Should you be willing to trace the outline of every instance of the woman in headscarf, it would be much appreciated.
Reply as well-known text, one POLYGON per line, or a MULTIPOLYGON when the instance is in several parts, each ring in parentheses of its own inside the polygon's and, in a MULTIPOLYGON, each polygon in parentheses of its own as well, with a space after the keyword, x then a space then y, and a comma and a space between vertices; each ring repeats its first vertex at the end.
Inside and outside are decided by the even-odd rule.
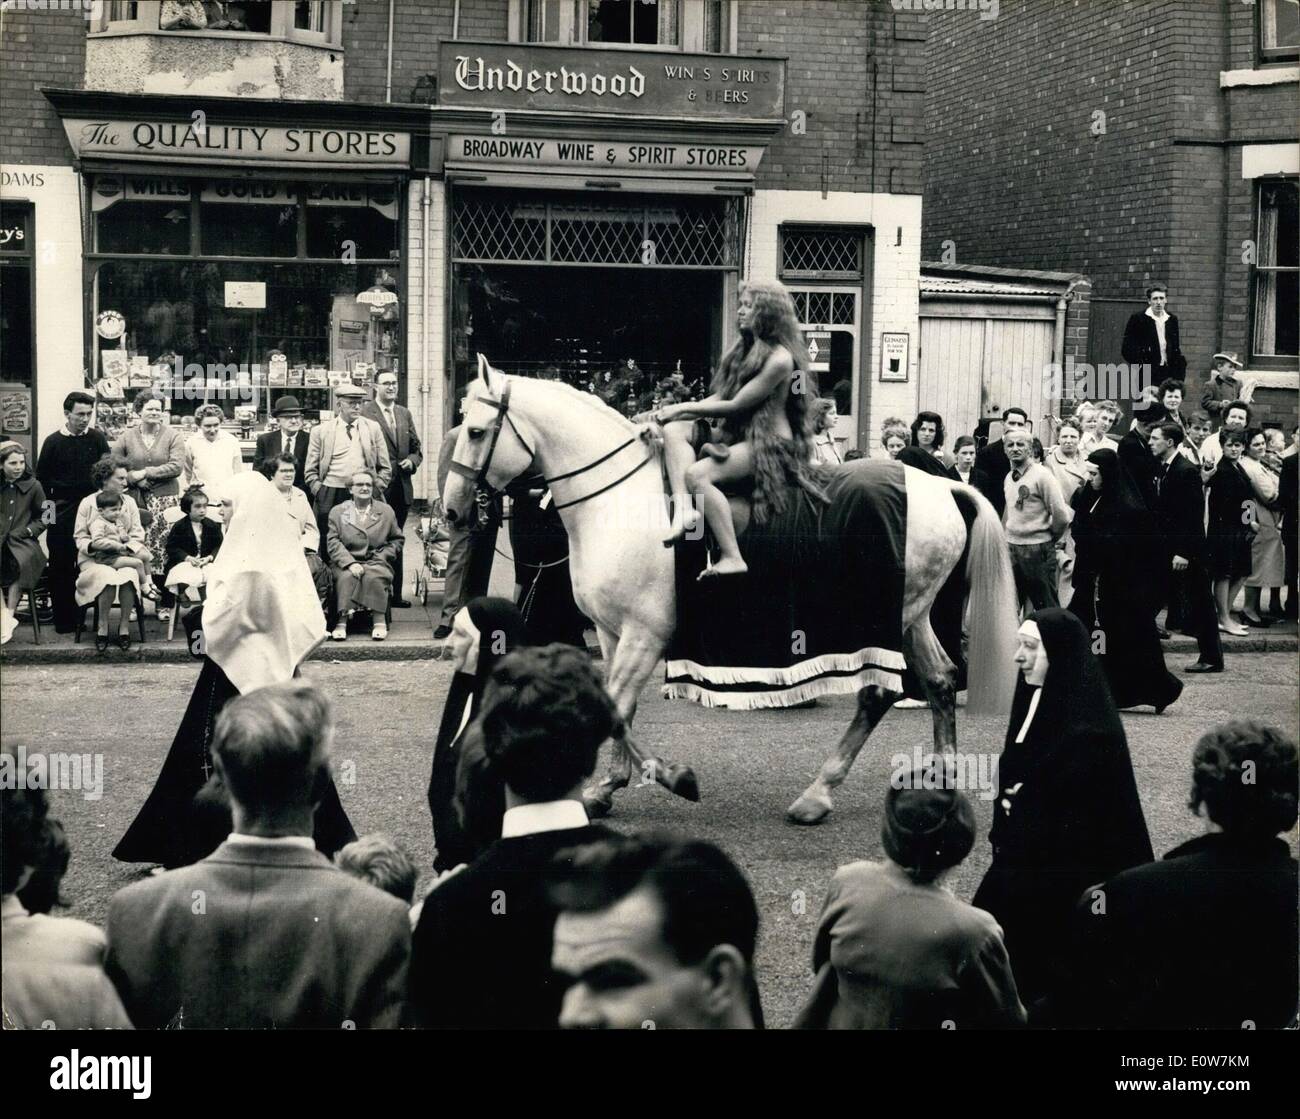
POLYGON ((0 584, 4 589, 6 605, 11 614, 16 611, 19 598, 24 591, 31 592, 37 585, 46 567, 46 557, 38 540, 47 527, 41 516, 45 505, 45 493, 39 482, 32 476, 25 448, 15 441, 4 441, 0 446, 0 584))
POLYGON ((1084 466, 1088 481, 1076 491, 1071 503, 1074 510, 1072 529, 1076 552, 1070 609, 1093 634, 1093 645, 1105 671, 1115 705, 1120 709, 1151 704, 1159 714, 1178 699, 1184 685, 1167 670, 1152 607, 1158 589, 1149 581, 1166 566, 1158 553, 1159 539, 1152 534, 1150 516, 1134 482, 1125 471, 1115 450, 1100 447, 1089 454, 1084 466))
MULTIPOLYGON (((267 684, 287 682, 325 635, 325 622, 293 519, 285 516, 283 500, 263 475, 247 471, 227 483, 223 492, 229 507, 223 546, 208 571, 206 604, 185 618, 191 649, 204 660, 198 681, 153 790, 112 855, 123 862, 155 862, 167 867, 187 865, 209 855, 232 829, 227 801, 213 774, 210 748, 216 717, 229 699, 267 684)), ((355 837, 331 778, 316 809, 315 844, 328 857, 355 837)))
POLYGON ((478 713, 484 690, 492 671, 505 655, 530 644, 523 616, 509 600, 479 596, 457 612, 448 642, 452 653, 454 674, 437 734, 428 791, 436 850, 434 868, 442 872, 471 861, 499 836, 504 806, 504 786, 488 772, 485 758, 462 759, 472 735, 467 733, 478 713), (463 819, 457 808, 458 770, 462 770, 463 819))
POLYGON ((994 859, 971 903, 995 916, 1004 931, 1017 985, 1026 1007, 1054 989, 1070 965, 1065 938, 1077 899, 1086 888, 1126 868, 1151 861, 1152 849, 1139 798, 1123 727, 1099 663, 1091 653, 1089 634, 1075 615, 1061 608, 1038 610, 1022 624, 1016 661, 1020 671, 1005 743, 998 767, 999 789, 990 836, 994 859))

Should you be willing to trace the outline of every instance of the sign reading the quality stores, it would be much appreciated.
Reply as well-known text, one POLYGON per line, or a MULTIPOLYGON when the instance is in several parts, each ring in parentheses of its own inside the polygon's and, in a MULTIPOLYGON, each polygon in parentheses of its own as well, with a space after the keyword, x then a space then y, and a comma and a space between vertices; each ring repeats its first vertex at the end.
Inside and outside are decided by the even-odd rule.
POLYGON ((611 142, 601 140, 573 139, 514 138, 505 136, 471 136, 453 135, 448 142, 447 159, 449 164, 517 169, 540 168, 574 168, 592 171, 599 169, 694 172, 715 176, 728 173, 753 176, 764 150, 761 146, 745 146, 686 143, 611 142))
POLYGON ((87 156, 211 163, 221 161, 256 162, 328 167, 399 167, 409 164, 410 139, 407 133, 385 130, 297 126, 285 127, 221 124, 203 118, 189 121, 99 120, 65 119, 63 123, 71 146, 79 159, 87 156))
POLYGON ((737 120, 778 119, 784 116, 785 60, 761 56, 704 55, 561 47, 509 43, 443 42, 439 49, 439 104, 460 107, 580 111, 695 118, 704 117, 737 120))

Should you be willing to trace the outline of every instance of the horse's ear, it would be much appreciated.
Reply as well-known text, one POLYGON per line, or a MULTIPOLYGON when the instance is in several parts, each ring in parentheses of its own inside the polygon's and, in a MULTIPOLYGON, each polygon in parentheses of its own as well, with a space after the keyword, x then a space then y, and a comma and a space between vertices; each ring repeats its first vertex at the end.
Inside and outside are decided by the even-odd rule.
POLYGON ((490 395, 500 396, 501 378, 505 376, 501 371, 494 368, 482 353, 477 353, 479 377, 484 387, 490 395))
POLYGON ((484 355, 481 352, 477 354, 478 374, 485 387, 490 387, 489 374, 491 369, 490 364, 484 355))

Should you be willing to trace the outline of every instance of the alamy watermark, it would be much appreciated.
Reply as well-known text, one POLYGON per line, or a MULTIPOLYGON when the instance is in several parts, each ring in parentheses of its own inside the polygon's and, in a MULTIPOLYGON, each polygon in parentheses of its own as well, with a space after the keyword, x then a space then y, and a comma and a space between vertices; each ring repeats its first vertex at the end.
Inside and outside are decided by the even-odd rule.
POLYGON ((998 792, 998 755, 990 753, 969 753, 937 754, 922 750, 918 745, 911 754, 896 753, 891 759, 892 771, 889 784, 895 789, 957 789, 976 795, 983 800, 992 800, 998 792))
POLYGON ((86 801, 98 801, 103 796, 103 754, 76 754, 28 752, 25 746, 19 745, 14 753, 6 751, 0 754, 0 789, 11 790, 39 789, 61 791, 80 791, 86 801))
POLYGON ((1127 400, 1137 403, 1149 398, 1154 382, 1151 364, 1133 365, 1122 363, 1093 365, 1086 362, 1076 363, 1072 356, 1067 356, 1064 367, 1056 361, 1043 366, 1042 381, 1044 398, 1055 400, 1127 400))
POLYGON ((31 12, 44 11, 74 12, 82 14, 87 20, 97 20, 103 12, 103 0, 3 0, 0 6, 4 11, 27 11, 31 12))

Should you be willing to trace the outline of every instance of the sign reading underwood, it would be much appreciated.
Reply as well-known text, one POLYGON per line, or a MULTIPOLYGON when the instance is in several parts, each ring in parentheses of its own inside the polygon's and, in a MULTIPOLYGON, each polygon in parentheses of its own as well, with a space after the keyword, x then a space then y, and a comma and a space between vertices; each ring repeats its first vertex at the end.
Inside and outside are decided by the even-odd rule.
POLYGON ((560 110, 742 120, 784 117, 784 60, 775 58, 573 48, 523 44, 450 41, 439 45, 439 103, 447 106, 510 109, 560 110))

